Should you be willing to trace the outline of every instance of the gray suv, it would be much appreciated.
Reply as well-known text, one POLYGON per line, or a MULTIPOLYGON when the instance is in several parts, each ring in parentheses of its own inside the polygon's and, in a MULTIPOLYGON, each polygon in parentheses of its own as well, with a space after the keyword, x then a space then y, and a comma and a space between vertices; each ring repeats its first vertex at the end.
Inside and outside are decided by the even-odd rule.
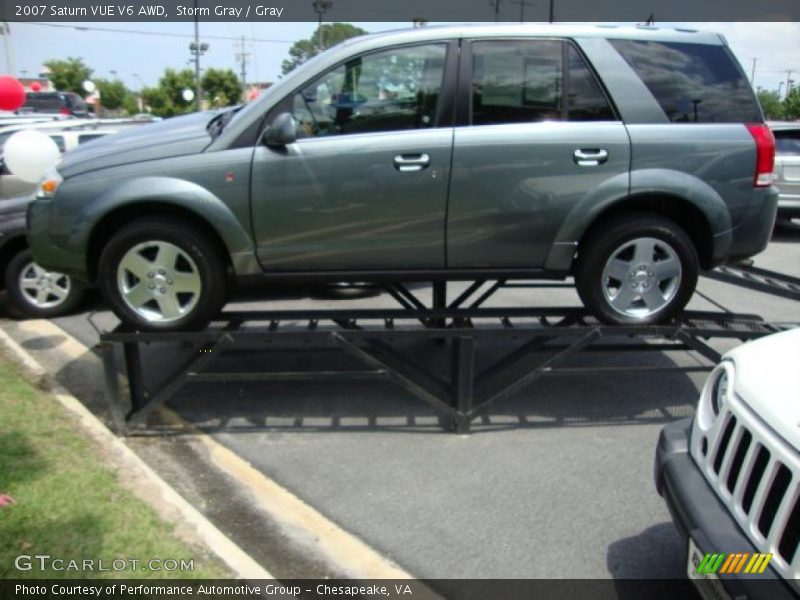
POLYGON ((69 154, 44 180, 27 216, 34 259, 45 268, 99 284, 115 313, 130 327, 154 330, 193 328, 206 324, 224 304, 231 279, 360 281, 564 278, 573 274, 582 302, 606 323, 649 323, 667 320, 681 310, 692 296, 700 269, 761 252, 767 243, 775 220, 777 191, 771 186, 775 144, 750 85, 723 38, 717 34, 650 27, 492 25, 418 29, 361 37, 344 43, 308 61, 245 107, 172 119, 98 141, 69 154))

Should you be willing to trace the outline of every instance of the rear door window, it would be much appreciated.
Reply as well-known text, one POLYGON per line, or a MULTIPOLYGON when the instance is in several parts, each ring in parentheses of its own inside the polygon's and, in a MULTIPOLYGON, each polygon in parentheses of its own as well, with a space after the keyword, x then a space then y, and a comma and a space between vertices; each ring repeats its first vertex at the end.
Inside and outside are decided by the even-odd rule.
POLYGON ((593 74, 581 55, 571 44, 558 40, 491 40, 472 42, 472 67, 471 112, 473 125, 480 125, 572 120, 581 121, 615 120, 614 112, 593 74))
POLYGON ((722 46, 701 44, 627 40, 608 40, 637 74, 655 98, 670 121, 677 123, 725 123, 762 122, 763 118, 753 91, 743 72, 729 50, 722 46))

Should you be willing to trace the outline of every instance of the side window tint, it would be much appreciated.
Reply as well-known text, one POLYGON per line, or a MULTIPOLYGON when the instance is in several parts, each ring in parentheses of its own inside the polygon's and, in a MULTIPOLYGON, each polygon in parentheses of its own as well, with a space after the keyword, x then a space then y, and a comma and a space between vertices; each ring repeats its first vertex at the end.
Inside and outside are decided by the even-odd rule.
POLYGON ((615 115, 599 85, 589 68, 574 46, 569 45, 568 54, 568 117, 570 121, 602 121, 615 120, 615 115))
POLYGON ((655 98, 670 121, 684 123, 718 123, 761 122, 763 118, 750 84, 728 50, 722 46, 700 44, 623 40, 609 41, 641 79, 655 98))
POLYGON ((432 45, 394 49, 357 58, 327 73, 295 95, 292 102, 293 114, 298 124, 298 137, 311 137, 427 128, 434 125, 442 86, 446 49, 445 45, 432 45))
POLYGON ((533 122, 547 120, 557 120, 562 118, 562 42, 546 40, 510 40, 500 41, 474 42, 472 46, 473 59, 472 110, 472 125, 533 122))
POLYGON ((525 123, 558 120, 596 121, 617 119, 613 111, 587 64, 572 45, 553 40, 509 40, 507 41, 473 42, 472 125, 515 123, 525 123), (565 47, 567 59, 566 70, 564 63, 565 47))

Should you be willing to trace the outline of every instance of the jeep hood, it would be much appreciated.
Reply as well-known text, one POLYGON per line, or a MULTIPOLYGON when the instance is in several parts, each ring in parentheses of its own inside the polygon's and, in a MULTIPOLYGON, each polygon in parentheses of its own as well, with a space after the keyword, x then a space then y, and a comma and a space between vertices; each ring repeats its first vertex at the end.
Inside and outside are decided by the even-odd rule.
POLYGON ((733 361, 735 369, 734 391, 767 424, 796 449, 800 450, 800 327, 781 333, 772 335, 741 346, 728 353, 726 357, 733 361))
POLYGON ((66 153, 57 167, 59 172, 66 178, 85 172, 131 163, 191 154, 200 153, 212 140, 205 127, 217 111, 208 111, 167 119, 152 124, 127 126, 119 132, 100 138, 66 153))

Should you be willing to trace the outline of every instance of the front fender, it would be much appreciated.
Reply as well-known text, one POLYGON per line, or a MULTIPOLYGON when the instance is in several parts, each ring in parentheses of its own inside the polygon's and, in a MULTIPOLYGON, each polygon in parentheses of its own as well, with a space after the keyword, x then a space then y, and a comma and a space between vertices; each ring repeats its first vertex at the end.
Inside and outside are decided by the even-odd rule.
MULTIPOLYGON (((118 210, 130 206, 153 204, 167 205, 185 210, 206 222, 217 231, 233 260, 235 269, 239 272, 246 269, 237 263, 237 258, 254 257, 254 248, 251 236, 229 206, 209 190, 193 182, 167 176, 144 176, 130 179, 104 187, 102 192, 93 197, 85 184, 70 185, 71 181, 67 180, 59 191, 57 199, 52 205, 50 225, 52 243, 73 255, 86 255, 91 236, 103 219, 118 210), (87 203, 86 197, 92 198, 87 203)), ((147 215, 147 208, 143 206, 141 216, 147 215)))
POLYGON ((712 233, 714 257, 725 255, 732 245, 732 222, 730 212, 723 198, 709 185, 696 177, 683 172, 666 169, 642 169, 611 178, 582 198, 572 209, 560 228, 546 263, 546 268, 557 271, 566 271, 570 268, 577 244, 591 225, 606 212, 624 202, 627 208, 635 209, 637 200, 644 202, 655 196, 665 198, 671 197, 684 200, 699 210, 704 216, 712 233), (629 179, 630 186, 625 185, 629 179))

